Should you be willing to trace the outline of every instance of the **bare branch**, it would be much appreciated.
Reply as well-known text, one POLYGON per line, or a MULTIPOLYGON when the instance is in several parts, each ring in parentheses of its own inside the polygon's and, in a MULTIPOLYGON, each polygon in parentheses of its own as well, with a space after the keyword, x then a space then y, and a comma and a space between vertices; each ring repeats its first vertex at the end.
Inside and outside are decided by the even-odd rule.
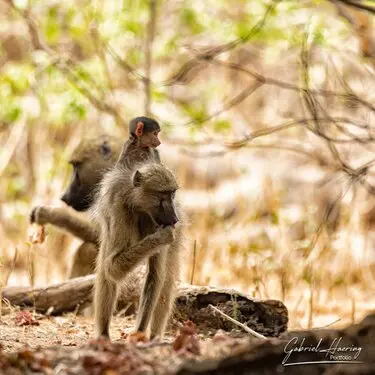
POLYGON ((254 25, 246 36, 236 39, 228 43, 218 46, 213 47, 206 49, 199 53, 193 58, 186 62, 172 77, 165 81, 159 85, 165 86, 169 86, 180 83, 189 71, 196 66, 199 61, 209 61, 215 57, 219 55, 234 49, 240 45, 242 45, 250 40, 257 34, 259 33, 264 26, 268 18, 271 13, 277 6, 282 0, 272 0, 261 20, 254 25))
POLYGON ((147 28, 147 35, 145 53, 145 76, 143 80, 145 93, 145 102, 144 106, 146 115, 150 115, 151 111, 151 84, 152 76, 151 78, 152 70, 152 49, 153 41, 155 36, 156 20, 157 15, 156 10, 157 5, 156 0, 149 0, 149 18, 147 28))
POLYGON ((77 89, 99 110, 107 113, 113 116, 117 121, 124 122, 116 109, 104 101, 104 99, 96 97, 85 84, 69 65, 73 65, 73 61, 69 57, 60 55, 46 44, 42 39, 37 29, 36 22, 31 15, 29 11, 23 11, 16 7, 12 0, 1 0, 13 8, 23 19, 26 22, 32 41, 34 49, 41 49, 48 53, 53 63, 51 64, 64 73, 68 75, 66 76, 76 89, 77 89))
POLYGON ((337 1, 345 4, 349 6, 351 6, 360 10, 364 10, 369 12, 375 14, 375 6, 372 6, 364 4, 358 1, 352 0, 335 0, 337 1))
POLYGON ((112 48, 108 43, 105 47, 108 52, 112 57, 120 66, 122 68, 133 75, 137 78, 144 80, 147 78, 144 75, 139 72, 126 61, 119 56, 112 48))

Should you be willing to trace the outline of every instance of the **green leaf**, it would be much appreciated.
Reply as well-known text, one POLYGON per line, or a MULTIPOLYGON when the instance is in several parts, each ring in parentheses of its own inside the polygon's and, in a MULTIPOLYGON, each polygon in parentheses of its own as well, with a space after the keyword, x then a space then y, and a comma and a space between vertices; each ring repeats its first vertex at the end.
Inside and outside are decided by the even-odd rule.
POLYGON ((144 28, 142 24, 136 20, 130 19, 126 19, 128 20, 124 20, 120 23, 125 32, 126 31, 131 33, 135 36, 141 36, 144 28))
POLYGON ((194 34, 199 34, 203 32, 204 28, 200 21, 200 16, 193 9, 189 8, 184 8, 180 11, 181 23, 189 28, 193 33, 194 34))
POLYGON ((54 22, 47 22, 45 26, 45 33, 47 41, 53 43, 58 41, 60 34, 60 32, 58 24, 54 22))
POLYGON ((141 50, 137 49, 132 49, 130 50, 129 50, 125 59, 126 60, 132 65, 135 66, 139 65, 141 61, 142 55, 141 50))
POLYGON ((153 89, 152 92, 152 99, 156 102, 163 102, 165 101, 167 97, 165 93, 159 90, 153 89))
POLYGON ((87 113, 87 109, 82 103, 78 103, 78 101, 74 100, 73 100, 69 102, 67 109, 67 113, 71 119, 72 120, 80 120, 84 119, 87 113))
POLYGON ((31 66, 24 64, 13 64, 8 67, 2 80, 3 82, 8 84, 11 89, 12 93, 16 95, 21 95, 28 91, 30 87, 29 78, 32 71, 31 66))
POLYGON ((60 36, 60 26, 58 20, 59 8, 60 7, 56 5, 48 9, 47 16, 44 23, 43 27, 46 38, 49 43, 56 43, 58 40, 60 36))
POLYGON ((236 36, 241 39, 244 39, 248 37, 249 33, 252 28, 252 25, 247 21, 244 21, 236 23, 235 28, 236 36))
POLYGON ((216 120, 213 125, 213 129, 218 132, 223 132, 227 131, 231 129, 231 125, 230 121, 226 120, 216 120))

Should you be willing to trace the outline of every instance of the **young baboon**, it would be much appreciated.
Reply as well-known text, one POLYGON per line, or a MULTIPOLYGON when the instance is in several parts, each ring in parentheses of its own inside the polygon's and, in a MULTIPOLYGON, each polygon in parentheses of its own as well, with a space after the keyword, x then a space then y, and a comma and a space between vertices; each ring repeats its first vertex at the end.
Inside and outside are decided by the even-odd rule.
POLYGON ((109 329, 110 321, 115 304, 119 285, 142 260, 148 259, 148 268, 136 324, 136 331, 146 332, 150 329, 151 338, 163 334, 172 307, 175 284, 179 274, 179 259, 181 247, 181 223, 174 230, 174 225, 178 222, 180 214, 175 207, 174 198, 178 186, 173 173, 160 164, 147 162, 130 169, 118 164, 106 174, 101 184, 101 188, 96 198, 93 212, 93 216, 100 226, 100 250, 98 258, 94 300, 96 335, 109 337, 109 329))
POLYGON ((131 120, 129 124, 129 139, 123 146, 118 161, 122 165, 131 168, 137 163, 147 160, 152 160, 160 163, 160 155, 156 149, 160 144, 158 137, 160 131, 160 127, 157 121, 142 115, 141 117, 137 117, 131 120))

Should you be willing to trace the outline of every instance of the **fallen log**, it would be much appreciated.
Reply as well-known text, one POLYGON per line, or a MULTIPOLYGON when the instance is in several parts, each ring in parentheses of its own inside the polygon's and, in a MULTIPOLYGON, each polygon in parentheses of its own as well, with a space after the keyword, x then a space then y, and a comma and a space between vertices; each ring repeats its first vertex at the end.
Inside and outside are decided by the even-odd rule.
MULTIPOLYGON (((214 330, 221 329, 228 331, 237 328, 232 322, 226 319, 219 314, 215 314, 209 305, 215 306, 226 314, 257 332, 266 336, 276 337, 287 330, 288 318, 288 310, 282 302, 275 300, 255 300, 237 291, 230 289, 223 289, 205 286, 194 286, 181 283, 178 287, 174 318, 179 321, 192 320, 199 326, 214 330)), ((95 279, 95 274, 77 278, 42 288, 18 287, 5 287, 2 291, 2 297, 8 300, 11 304, 26 307, 33 307, 42 314, 48 311, 55 315, 77 310, 77 306, 88 306, 92 300, 92 291, 95 279)), ((120 295, 120 303, 122 307, 131 304, 137 305, 142 287, 142 273, 133 276, 131 281, 124 285, 120 295)))

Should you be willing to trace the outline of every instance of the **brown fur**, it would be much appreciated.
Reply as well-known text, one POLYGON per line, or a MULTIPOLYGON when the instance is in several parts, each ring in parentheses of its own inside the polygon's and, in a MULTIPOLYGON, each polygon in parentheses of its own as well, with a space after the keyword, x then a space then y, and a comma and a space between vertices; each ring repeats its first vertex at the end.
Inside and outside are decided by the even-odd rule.
POLYGON ((101 180, 104 173, 110 169, 118 158, 121 147, 118 141, 114 138, 107 135, 84 139, 76 149, 71 157, 69 162, 73 167, 73 173, 71 181, 66 191, 61 199, 68 205, 79 211, 85 211, 91 206, 94 195, 94 188, 101 180))
POLYGON ((140 147, 139 143, 139 139, 131 137, 128 141, 124 143, 119 158, 117 162, 120 164, 129 168, 133 168, 135 164, 144 162, 148 160, 152 160, 160 163, 160 157, 159 153, 156 149, 149 147, 140 147))
MULTIPOLYGON (((117 138, 103 134, 98 136, 84 138, 76 148, 71 155, 70 162, 73 166, 73 175, 69 187, 64 195, 66 203, 74 207, 81 207, 83 202, 90 201, 90 197, 98 183, 102 180, 104 173, 112 167, 118 158, 121 148, 121 144, 117 138)), ((75 253, 73 264, 70 274, 70 278, 88 275, 95 271, 95 262, 99 249, 99 235, 98 228, 87 220, 78 217, 72 213, 70 209, 47 206, 36 206, 32 210, 30 219, 32 223, 45 224, 51 224, 70 233, 84 241, 79 247, 75 253)))
MULTIPOLYGON (((73 165, 73 174, 69 185, 62 198, 66 204, 80 211, 85 210, 92 204, 92 197, 96 187, 103 177, 104 173, 110 169, 117 161, 122 164, 128 166, 134 165, 137 161, 143 161, 151 159, 160 162, 159 154, 156 149, 146 148, 141 149, 136 142, 127 141, 122 148, 120 139, 104 134, 93 137, 87 137, 82 140, 72 153, 69 163, 73 165)), ((95 263, 98 252, 99 233, 97 228, 87 220, 78 217, 72 213, 70 209, 47 206, 37 206, 32 209, 31 216, 31 222, 41 224, 51 224, 70 233, 84 241, 78 248, 74 256, 69 278, 84 276, 95 272, 95 263)))
POLYGON ((136 326, 137 331, 147 332, 150 327, 151 337, 163 334, 172 307, 175 284, 179 274, 179 260, 181 244, 181 223, 174 230, 171 226, 177 221, 174 203, 174 192, 178 186, 173 174, 161 164, 153 163, 146 163, 132 170, 117 164, 103 179, 100 191, 95 201, 93 216, 100 226, 101 240, 100 250, 98 259, 94 301, 96 336, 109 336, 109 329, 110 321, 116 300, 119 286, 136 266, 144 260, 148 258, 148 269, 140 304, 136 326))

